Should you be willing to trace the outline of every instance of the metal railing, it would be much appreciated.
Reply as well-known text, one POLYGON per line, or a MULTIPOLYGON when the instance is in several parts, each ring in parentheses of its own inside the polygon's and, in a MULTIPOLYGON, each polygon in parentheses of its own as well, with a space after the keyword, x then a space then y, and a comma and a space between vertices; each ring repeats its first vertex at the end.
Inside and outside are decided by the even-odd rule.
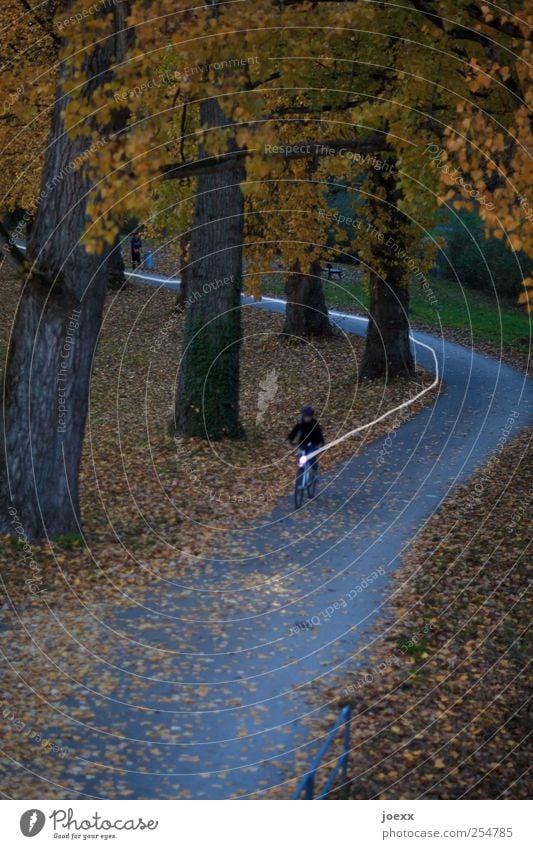
POLYGON ((329 776, 317 799, 325 799, 331 790, 336 777, 340 769, 342 784, 346 783, 347 777, 347 762, 349 753, 351 706, 347 705, 343 708, 314 761, 310 769, 301 780, 292 798, 297 801, 305 792, 304 799, 311 800, 315 798, 315 777, 321 761, 339 730, 343 727, 343 750, 329 776))

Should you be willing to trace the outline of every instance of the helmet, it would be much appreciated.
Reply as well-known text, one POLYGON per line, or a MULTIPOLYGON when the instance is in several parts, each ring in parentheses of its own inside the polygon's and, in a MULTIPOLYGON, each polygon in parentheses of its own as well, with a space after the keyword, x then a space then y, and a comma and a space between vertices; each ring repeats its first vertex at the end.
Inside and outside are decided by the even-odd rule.
POLYGON ((302 416, 308 416, 312 417, 314 414, 314 410, 312 406, 308 405, 302 408, 301 412, 302 416))

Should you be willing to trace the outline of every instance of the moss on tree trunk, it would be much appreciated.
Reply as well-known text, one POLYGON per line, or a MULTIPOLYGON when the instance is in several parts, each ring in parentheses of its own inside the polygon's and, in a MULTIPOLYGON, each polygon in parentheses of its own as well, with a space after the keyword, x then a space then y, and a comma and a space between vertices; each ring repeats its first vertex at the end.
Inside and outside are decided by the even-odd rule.
MULTIPOLYGON (((243 238, 243 199, 241 184, 245 178, 244 156, 198 178, 195 211, 190 243, 190 253, 186 276, 186 312, 183 351, 180 366, 174 416, 170 431, 178 435, 218 440, 224 437, 240 437, 242 433, 239 417, 239 362, 241 331, 242 246, 243 238)), ((226 119, 215 99, 202 103, 201 118, 203 123, 213 127, 220 126, 226 119)))

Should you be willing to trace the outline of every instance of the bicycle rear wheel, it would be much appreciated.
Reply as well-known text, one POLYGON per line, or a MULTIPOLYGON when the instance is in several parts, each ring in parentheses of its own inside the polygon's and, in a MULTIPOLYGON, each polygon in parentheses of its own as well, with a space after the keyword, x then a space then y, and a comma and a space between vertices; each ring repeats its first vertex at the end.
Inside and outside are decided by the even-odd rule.
POLYGON ((311 471, 309 483, 307 487, 307 490, 309 498, 313 498, 315 494, 318 480, 318 473, 315 471, 311 471))

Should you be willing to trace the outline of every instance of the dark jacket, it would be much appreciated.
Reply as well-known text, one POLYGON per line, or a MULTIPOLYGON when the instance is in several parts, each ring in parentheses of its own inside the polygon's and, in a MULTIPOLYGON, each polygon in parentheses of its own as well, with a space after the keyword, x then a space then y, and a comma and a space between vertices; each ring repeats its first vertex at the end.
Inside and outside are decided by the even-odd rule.
POLYGON ((313 418, 308 422, 304 421, 303 418, 300 418, 289 434, 288 439, 292 442, 296 438, 298 438, 298 444, 305 444, 309 442, 316 446, 320 446, 325 444, 324 438, 320 426, 315 418, 313 418))

